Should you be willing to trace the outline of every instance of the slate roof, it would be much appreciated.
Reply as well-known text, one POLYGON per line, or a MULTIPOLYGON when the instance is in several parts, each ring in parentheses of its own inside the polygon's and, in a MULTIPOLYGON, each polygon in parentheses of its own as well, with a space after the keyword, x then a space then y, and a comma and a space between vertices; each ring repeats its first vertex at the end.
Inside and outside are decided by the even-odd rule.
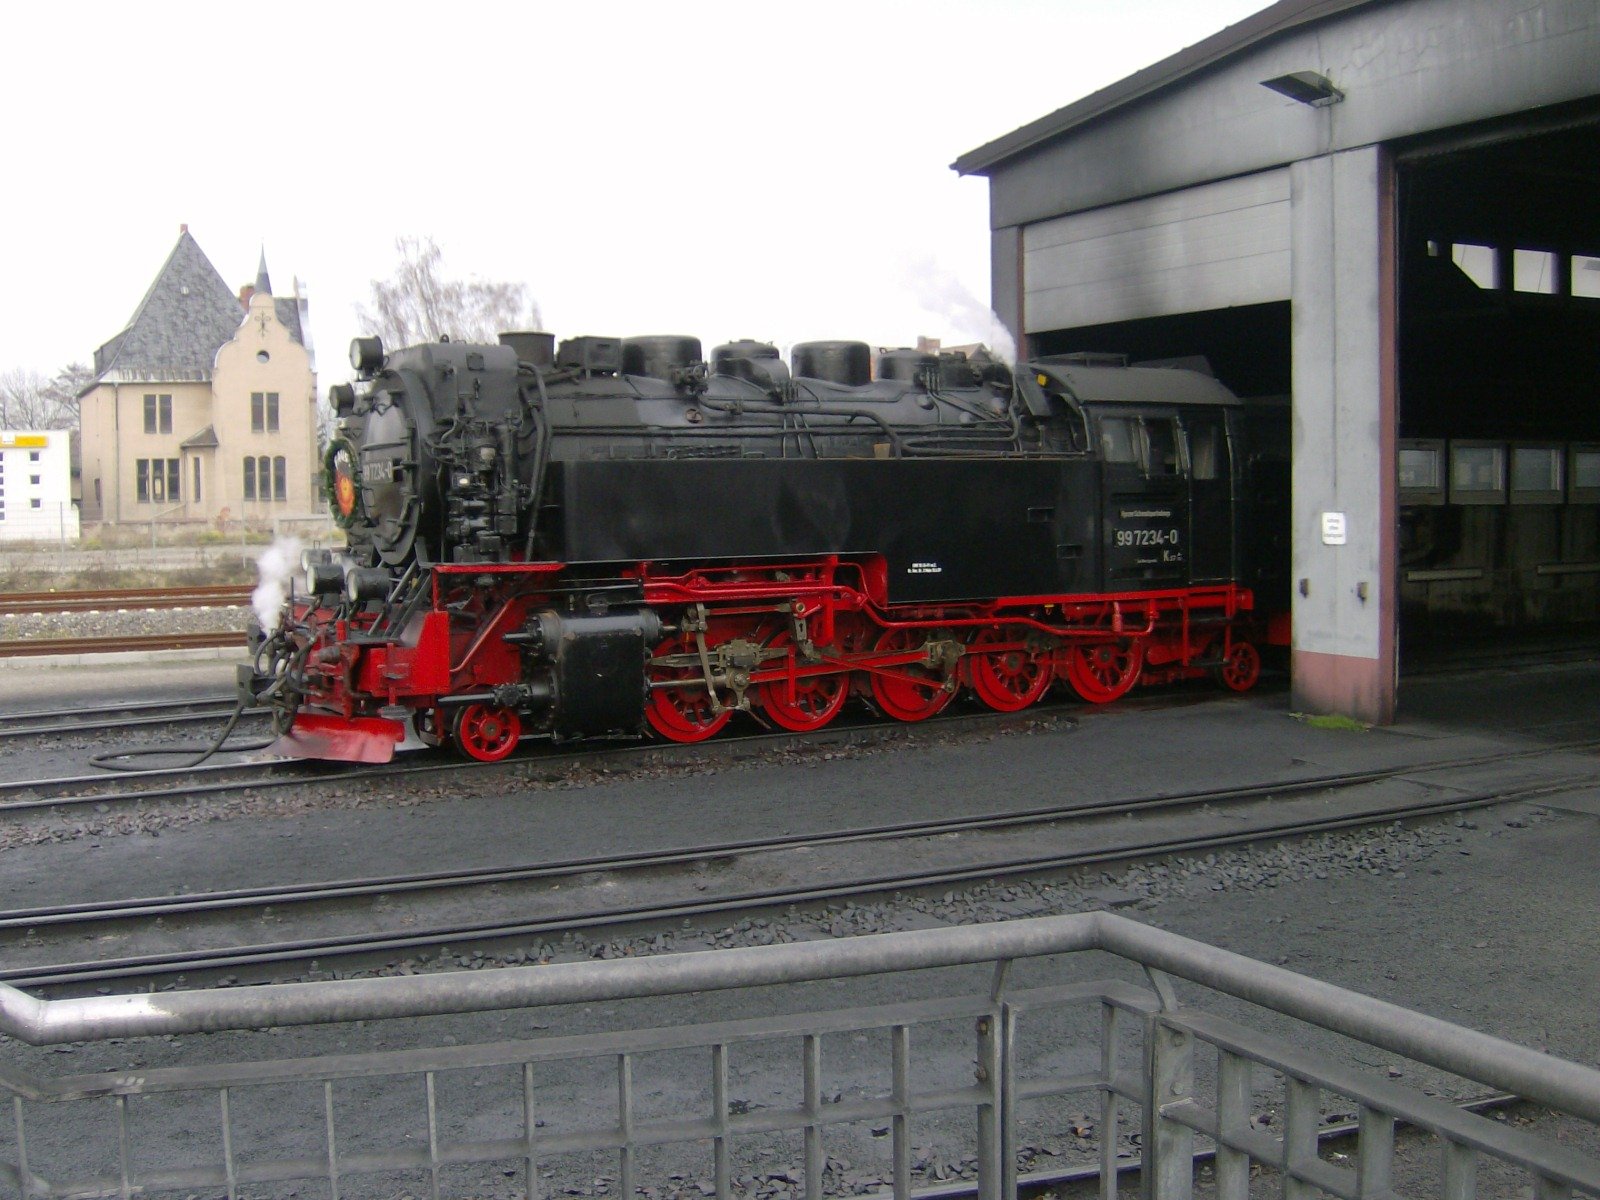
POLYGON ((94 360, 97 382, 103 379, 184 381, 209 379, 216 351, 236 333, 244 318, 239 301, 185 227, 168 258, 123 331, 96 350, 94 360))
MULTIPOLYGON (((202 381, 210 379, 216 351, 235 335, 246 316, 238 298, 184 227, 170 255, 136 309, 127 327, 96 350, 94 358, 95 381, 202 381)), ((275 315, 299 344, 304 344, 300 308, 295 298, 274 298, 275 315)), ((271 294, 263 249, 257 280, 258 290, 271 294)))

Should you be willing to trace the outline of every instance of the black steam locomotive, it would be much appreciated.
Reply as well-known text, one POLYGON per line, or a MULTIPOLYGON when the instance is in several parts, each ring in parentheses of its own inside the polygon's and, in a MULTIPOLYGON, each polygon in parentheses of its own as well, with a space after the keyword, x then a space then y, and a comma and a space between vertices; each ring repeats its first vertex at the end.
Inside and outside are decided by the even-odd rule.
POLYGON ((1241 401, 1206 373, 1097 356, 1058 357, 1009 366, 988 356, 885 351, 846 341, 795 345, 787 365, 773 346, 745 340, 717 346, 707 361, 694 337, 575 338, 556 348, 549 334, 504 334, 498 346, 444 342, 387 353, 373 337, 352 344, 357 383, 332 389, 338 427, 325 455, 330 499, 348 548, 306 564, 305 582, 240 678, 249 700, 274 707, 287 753, 381 762, 410 734, 487 761, 506 756, 526 732, 564 738, 642 734, 693 742, 717 733, 739 711, 784 730, 820 729, 854 694, 901 721, 929 718, 965 690, 996 711, 1021 710, 1060 680, 1091 702, 1112 701, 1135 684, 1214 673, 1228 688, 1249 689, 1259 676, 1261 644, 1286 641, 1288 456, 1285 407, 1241 401))

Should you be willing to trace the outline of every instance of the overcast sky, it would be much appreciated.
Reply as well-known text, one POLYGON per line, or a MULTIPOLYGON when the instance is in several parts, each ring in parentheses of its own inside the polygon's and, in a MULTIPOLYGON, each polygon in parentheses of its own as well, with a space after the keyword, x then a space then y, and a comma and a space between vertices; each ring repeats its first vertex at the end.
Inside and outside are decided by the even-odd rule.
POLYGON ((690 333, 710 344, 745 336, 782 343, 839 336, 896 346, 930 334, 954 343, 983 337, 988 296, 987 181, 955 176, 948 164, 962 154, 1265 8, 1265 0, 796 0, 790 3, 451 3, 91 4, 10 5, 0 23, 9 51, 0 82, 8 197, 0 237, 0 365, 53 373, 122 330, 185 224, 222 275, 234 287, 252 280, 263 244, 278 295, 298 276, 308 291, 322 387, 347 376, 346 349, 370 280, 391 272, 397 235, 433 236, 454 274, 526 283, 557 335, 690 333))

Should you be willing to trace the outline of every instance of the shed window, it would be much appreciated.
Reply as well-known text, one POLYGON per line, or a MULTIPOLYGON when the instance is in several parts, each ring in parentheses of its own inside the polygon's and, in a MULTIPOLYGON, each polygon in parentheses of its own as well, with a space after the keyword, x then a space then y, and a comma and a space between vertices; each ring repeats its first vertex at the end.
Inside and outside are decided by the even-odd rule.
POLYGON ((1477 286, 1484 289, 1495 289, 1497 284, 1496 250, 1490 246, 1457 242, 1451 248, 1452 261, 1477 286))
POLYGON ((1571 264, 1571 291, 1573 296, 1591 298, 1600 298, 1600 258, 1574 254, 1571 264))
POLYGON ((1513 251, 1513 286, 1516 291, 1546 294, 1554 294, 1557 284, 1556 255, 1552 252, 1518 248, 1513 251))

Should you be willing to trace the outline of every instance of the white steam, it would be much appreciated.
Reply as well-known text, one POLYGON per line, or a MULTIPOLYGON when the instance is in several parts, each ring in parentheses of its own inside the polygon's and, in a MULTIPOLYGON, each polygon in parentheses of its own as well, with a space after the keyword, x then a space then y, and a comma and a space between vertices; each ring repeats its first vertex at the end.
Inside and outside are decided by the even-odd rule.
POLYGON ((928 257, 921 257, 908 262, 905 272, 905 284, 924 310, 945 319, 949 331, 943 338, 947 345, 981 341, 995 357, 1008 365, 1016 363, 1017 349, 1013 336, 990 307, 975 297, 955 274, 928 257))
POLYGON ((252 606, 263 630, 268 633, 276 631, 281 620, 282 610, 288 595, 291 579, 299 564, 301 541, 293 536, 280 536, 256 559, 259 582, 252 595, 252 606))

